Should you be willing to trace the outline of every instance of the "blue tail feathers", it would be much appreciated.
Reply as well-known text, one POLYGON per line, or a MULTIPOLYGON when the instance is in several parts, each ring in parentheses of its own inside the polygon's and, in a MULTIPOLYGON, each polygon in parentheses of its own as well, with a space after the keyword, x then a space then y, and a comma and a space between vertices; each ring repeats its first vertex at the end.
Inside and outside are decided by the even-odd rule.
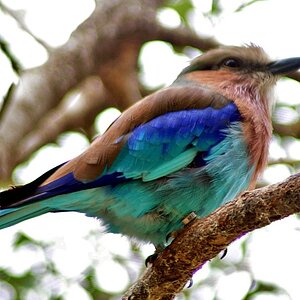
POLYGON ((20 205, 20 201, 21 202, 25 199, 32 196, 36 191, 41 184, 48 178, 59 168, 64 164, 61 164, 53 168, 42 175, 30 183, 25 185, 13 187, 7 190, 0 193, 0 213, 2 211, 1 210, 7 208, 20 205))
POLYGON ((0 229, 6 228, 31 218, 41 215, 50 211, 49 209, 45 207, 40 207, 42 206, 37 203, 33 203, 29 205, 16 208, 9 208, 1 210, 0 211, 0 229))
POLYGON ((52 202, 50 198, 60 195, 72 193, 82 190, 92 189, 100 186, 109 185, 113 186, 119 183, 131 180, 124 177, 121 172, 115 172, 111 174, 107 174, 100 177, 93 181, 87 182, 78 181, 74 176, 72 172, 56 180, 45 185, 40 185, 63 165, 59 165, 44 174, 32 182, 22 186, 13 187, 0 193, 0 229, 11 226, 23 221, 43 214, 48 212, 61 210, 56 202, 52 202), (49 198, 49 202, 45 200, 49 198))

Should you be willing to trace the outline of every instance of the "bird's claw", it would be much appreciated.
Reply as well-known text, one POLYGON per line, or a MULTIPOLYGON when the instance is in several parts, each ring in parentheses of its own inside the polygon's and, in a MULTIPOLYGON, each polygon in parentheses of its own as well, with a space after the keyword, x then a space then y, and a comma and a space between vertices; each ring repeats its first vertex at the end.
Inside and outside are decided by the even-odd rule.
MULTIPOLYGON (((161 245, 157 245, 156 248, 155 253, 151 255, 146 258, 145 263, 146 267, 150 266, 149 265, 154 263, 154 262, 157 258, 159 254, 163 251, 164 247, 161 245)), ((186 225, 193 221, 197 216, 195 212, 192 212, 188 214, 182 221, 183 224, 186 225)), ((166 237, 166 243, 168 244, 170 240, 176 239, 177 235, 182 231, 180 230, 169 233, 166 237)))
POLYGON ((158 253, 155 253, 151 255, 146 258, 145 262, 145 266, 148 267, 150 265, 152 265, 157 258, 158 257, 158 253))
POLYGON ((153 264, 161 252, 164 250, 165 246, 162 245, 162 244, 159 244, 155 245, 155 250, 154 254, 151 255, 146 258, 145 263, 145 264, 147 268, 148 266, 153 264))
POLYGON ((187 288, 191 288, 193 285, 193 278, 190 278, 188 281, 188 283, 187 288))
POLYGON ((227 254, 228 250, 229 249, 225 248, 222 253, 220 257, 220 259, 226 258, 225 257, 227 254))

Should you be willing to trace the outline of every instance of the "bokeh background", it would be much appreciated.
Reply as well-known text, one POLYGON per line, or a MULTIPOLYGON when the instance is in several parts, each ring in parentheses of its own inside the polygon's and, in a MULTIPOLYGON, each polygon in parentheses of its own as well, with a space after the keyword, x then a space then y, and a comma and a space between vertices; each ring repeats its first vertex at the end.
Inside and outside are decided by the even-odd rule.
MULTIPOLYGON (((81 153, 97 134, 101 134, 122 111, 141 97, 171 83, 192 58, 204 51, 220 44, 235 45, 254 43, 262 46, 273 59, 300 56, 300 41, 298 37, 300 2, 296 0, 170 0, 166 1, 134 0, 97 0, 0 0, 0 185, 3 189, 12 184, 22 184, 34 179, 48 169, 81 153)), ((154 251, 153 246, 143 244, 118 235, 107 234, 100 221, 75 213, 59 213, 45 215, 0 231, 0 296, 1 300, 118 299, 144 268, 144 259, 154 251)), ((225 259, 216 258, 202 268, 194 277, 194 287, 185 289, 177 299, 236 300, 300 299, 299 279, 300 275, 300 222, 298 216, 292 216, 245 236, 231 245, 225 259)), ((276 86, 276 103, 273 110, 274 136, 271 144, 269 166, 257 185, 261 186, 280 181, 300 170, 300 95, 299 74, 282 80, 276 86)))

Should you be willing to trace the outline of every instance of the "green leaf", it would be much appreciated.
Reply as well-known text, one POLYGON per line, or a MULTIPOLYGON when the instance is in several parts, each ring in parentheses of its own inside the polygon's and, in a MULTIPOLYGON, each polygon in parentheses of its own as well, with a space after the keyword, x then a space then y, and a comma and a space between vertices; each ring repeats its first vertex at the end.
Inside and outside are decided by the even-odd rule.
POLYGON ((17 290, 24 288, 29 289, 27 288, 35 287, 38 281, 36 276, 30 271, 28 271, 21 275, 14 275, 10 273, 3 269, 0 269, 0 280, 7 282, 13 287, 17 290))
POLYGON ((222 11, 220 4, 220 0, 213 0, 212 2, 211 11, 211 15, 219 15, 222 11))
POLYGON ((239 12, 253 4, 254 4, 257 2, 267 1, 265 0, 251 0, 251 1, 244 3, 238 7, 235 11, 235 12, 239 12))
POLYGON ((95 269, 91 267, 92 268, 90 268, 86 270, 84 279, 81 283, 81 285, 92 297, 92 299, 107 300, 111 299, 115 299, 116 298, 112 296, 116 295, 113 293, 109 293, 104 291, 96 285, 95 280, 95 269))
POLYGON ((18 232, 17 234, 16 232, 15 238, 13 242, 13 248, 16 249, 17 249, 24 246, 36 246, 44 248, 45 246, 42 242, 34 240, 34 239, 22 232, 18 232))
POLYGON ((169 1, 165 6, 175 10, 180 16, 184 24, 188 25, 188 14, 194 7, 191 0, 172 0, 174 1, 169 1))
POLYGON ((241 243, 241 247, 242 255, 243 259, 245 259, 247 252, 248 243, 248 239, 246 239, 241 243))
POLYGON ((255 296, 262 293, 268 293, 272 295, 280 294, 284 294, 288 295, 288 294, 285 290, 280 287, 276 286, 275 284, 267 283, 260 281, 255 281, 254 284, 254 289, 250 289, 250 290, 247 295, 242 299, 245 300, 249 300, 254 299, 255 296))

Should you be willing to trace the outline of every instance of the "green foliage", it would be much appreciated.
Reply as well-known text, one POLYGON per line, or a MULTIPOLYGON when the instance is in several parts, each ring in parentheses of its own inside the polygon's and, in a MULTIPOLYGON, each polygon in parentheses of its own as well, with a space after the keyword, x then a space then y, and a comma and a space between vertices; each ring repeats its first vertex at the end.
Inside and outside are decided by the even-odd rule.
POLYGON ((86 290, 89 292, 93 299, 102 300, 102 299, 105 300, 113 299, 116 295, 112 294, 110 294, 104 291, 99 287, 95 284, 95 269, 91 267, 86 271, 84 279, 81 283, 81 286, 86 290))
POLYGON ((209 12, 213 15, 219 15, 222 11, 220 4, 220 0, 214 0, 212 1, 211 12, 209 12))
MULTIPOLYGON (((47 243, 43 241, 33 239, 33 238, 22 232, 18 232, 15 236, 12 246, 13 250, 12 256, 17 251, 21 251, 24 249, 28 248, 35 252, 42 252, 44 259, 37 264, 32 266, 29 270, 27 270, 22 274, 17 275, 6 269, 0 267, 0 283, 6 283, 9 288, 13 291, 14 297, 10 300, 23 300, 26 294, 31 290, 43 290, 43 281, 50 276, 54 282, 56 278, 60 282, 65 282, 66 286, 70 283, 70 279, 66 279, 57 268, 52 258, 51 254, 57 245, 54 243, 47 243)), ((84 272, 80 278, 74 279, 76 283, 84 289, 85 289, 92 299, 102 300, 116 299, 119 295, 106 292, 98 286, 95 280, 95 266, 92 261, 90 265, 84 272)), ((44 291, 49 296, 48 300, 61 300, 65 299, 64 294, 65 291, 52 291, 48 289, 44 291)), ((125 263, 123 259, 118 258, 119 263, 125 263)))
POLYGON ((253 283, 253 287, 243 299, 244 300, 250 300, 254 299, 257 295, 264 293, 266 293, 273 296, 274 298, 277 295, 283 294, 288 295, 286 291, 279 287, 274 284, 267 283, 260 281, 254 281, 253 283))
POLYGON ((240 5, 235 11, 235 12, 239 12, 248 7, 258 2, 266 1, 268 0, 253 0, 246 2, 240 5))
POLYGON ((18 249, 25 246, 35 246, 43 248, 46 248, 47 246, 48 245, 43 242, 34 240, 34 239, 27 235, 22 232, 18 232, 15 236, 13 243, 13 245, 12 245, 14 249, 18 249))
POLYGON ((175 10, 179 15, 181 17, 182 21, 185 25, 189 25, 188 20, 188 15, 189 13, 194 7, 191 0, 171 0, 167 2, 165 6, 175 10))
POLYGON ((17 298, 18 300, 21 296, 23 291, 27 289, 33 288, 37 285, 38 281, 36 276, 35 275, 35 274, 28 270, 28 271, 21 275, 15 275, 6 270, 1 268, 0 271, 0 280, 9 283, 15 290, 17 298))

